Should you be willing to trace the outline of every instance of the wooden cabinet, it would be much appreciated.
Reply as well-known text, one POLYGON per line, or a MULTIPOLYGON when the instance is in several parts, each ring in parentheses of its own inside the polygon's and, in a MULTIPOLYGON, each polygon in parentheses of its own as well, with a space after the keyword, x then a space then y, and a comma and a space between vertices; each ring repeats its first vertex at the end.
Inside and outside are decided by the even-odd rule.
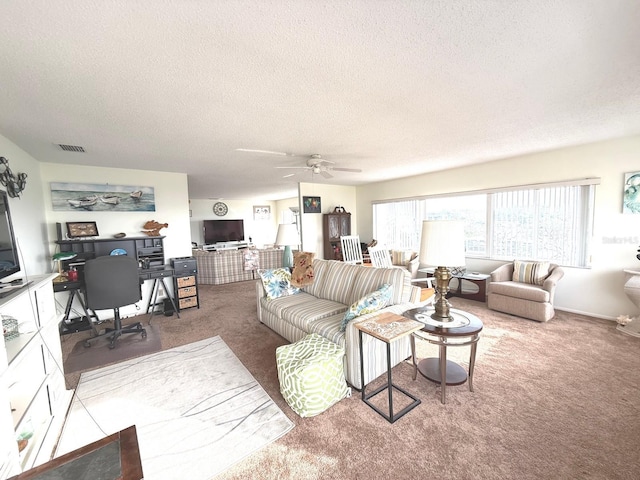
POLYGON ((351 214, 346 212, 335 212, 323 215, 323 234, 324 258, 329 259, 342 260, 340 240, 341 236, 351 235, 351 214))
POLYGON ((0 298, 0 313, 5 331, 17 322, 17 335, 10 339, 5 332, 0 350, 0 456, 0 478, 6 478, 50 460, 74 391, 66 390, 58 324, 61 318, 56 311, 52 282, 56 274, 33 277, 25 286, 0 298))

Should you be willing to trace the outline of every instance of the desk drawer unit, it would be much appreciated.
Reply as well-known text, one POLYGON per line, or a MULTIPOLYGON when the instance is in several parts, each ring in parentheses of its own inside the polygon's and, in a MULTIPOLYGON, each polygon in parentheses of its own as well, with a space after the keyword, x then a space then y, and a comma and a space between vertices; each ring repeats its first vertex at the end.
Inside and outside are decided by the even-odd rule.
POLYGON ((177 286, 180 288, 192 286, 196 286, 196 278, 194 274, 190 276, 183 277, 179 277, 175 280, 177 281, 177 286))
POLYGON ((194 286, 190 287, 188 287, 178 288, 178 298, 183 298, 187 297, 196 296, 197 294, 197 288, 194 286))
POLYGON ((186 308, 197 307, 199 307, 198 302, 198 297, 196 296, 191 296, 193 297, 181 298, 178 301, 178 306, 179 310, 182 310, 186 308))
POLYGON ((171 263, 174 270, 174 290, 176 293, 178 311, 188 308, 199 307, 199 299, 196 272, 197 274, 197 269, 196 262, 194 257, 172 258, 171 263))

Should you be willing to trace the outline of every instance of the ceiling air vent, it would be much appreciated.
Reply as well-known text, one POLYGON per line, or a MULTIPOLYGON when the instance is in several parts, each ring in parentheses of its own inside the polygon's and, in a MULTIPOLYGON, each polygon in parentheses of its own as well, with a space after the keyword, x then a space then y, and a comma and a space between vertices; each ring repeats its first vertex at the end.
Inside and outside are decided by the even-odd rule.
POLYGON ((66 151, 77 152, 85 152, 84 148, 80 146, 76 146, 70 145, 59 144, 59 146, 62 150, 66 151))

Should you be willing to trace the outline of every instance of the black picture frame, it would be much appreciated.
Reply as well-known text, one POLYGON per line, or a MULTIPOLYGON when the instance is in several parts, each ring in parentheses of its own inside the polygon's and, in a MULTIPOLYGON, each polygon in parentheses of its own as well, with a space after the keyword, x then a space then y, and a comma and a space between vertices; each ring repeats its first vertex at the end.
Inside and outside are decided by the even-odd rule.
POLYGON ((317 196, 303 196, 303 213, 321 213, 321 197, 317 196))
POLYGON ((95 237, 99 235, 96 222, 66 222, 67 232, 67 237, 72 238, 95 237))

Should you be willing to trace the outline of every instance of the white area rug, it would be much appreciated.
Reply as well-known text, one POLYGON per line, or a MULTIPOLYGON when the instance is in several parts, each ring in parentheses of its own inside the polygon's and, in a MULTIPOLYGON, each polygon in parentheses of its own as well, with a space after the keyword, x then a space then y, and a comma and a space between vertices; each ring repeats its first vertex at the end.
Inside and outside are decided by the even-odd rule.
POLYGON ((293 424, 266 393, 219 336, 138 358, 82 374, 58 447, 56 457, 132 425, 136 424, 145 480, 211 479, 235 463, 282 436, 293 428, 293 424))

